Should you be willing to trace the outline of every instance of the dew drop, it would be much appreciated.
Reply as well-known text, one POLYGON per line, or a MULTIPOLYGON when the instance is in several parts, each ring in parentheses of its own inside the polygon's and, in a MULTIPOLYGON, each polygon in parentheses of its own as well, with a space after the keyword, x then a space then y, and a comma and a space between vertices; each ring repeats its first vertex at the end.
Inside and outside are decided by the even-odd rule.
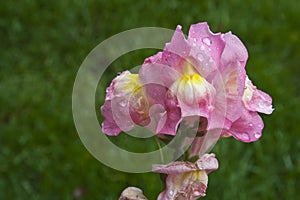
POLYGON ((249 123, 249 127, 253 127, 253 123, 249 123))
POLYGON ((203 38, 202 42, 203 40, 203 44, 204 43, 209 46, 213 43, 212 42, 209 38, 205 37, 207 38, 203 38))
POLYGON ((244 133, 241 134, 243 135, 241 135, 243 139, 248 140, 250 139, 248 134, 244 133))
POLYGON ((201 45, 200 49, 203 50, 205 49, 204 45, 201 45))
POLYGON ((260 138, 261 134, 257 132, 254 134, 254 136, 256 139, 260 138))
POLYGON ((193 42, 192 45, 194 48, 196 45, 196 43, 193 42))
POLYGON ((201 63, 204 59, 203 55, 199 53, 197 56, 198 59, 201 63))

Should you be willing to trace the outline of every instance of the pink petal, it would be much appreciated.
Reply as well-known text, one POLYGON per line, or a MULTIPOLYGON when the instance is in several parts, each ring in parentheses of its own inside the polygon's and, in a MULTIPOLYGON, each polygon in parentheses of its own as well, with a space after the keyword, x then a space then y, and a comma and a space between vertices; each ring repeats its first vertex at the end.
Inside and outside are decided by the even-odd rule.
POLYGON ((214 80, 215 86, 218 92, 216 93, 220 96, 220 97, 216 99, 220 101, 217 102, 218 105, 222 105, 222 101, 226 103, 225 108, 226 115, 226 119, 230 120, 231 122, 235 121, 239 118, 241 114, 241 110, 243 106, 242 99, 244 93, 246 73, 244 69, 239 62, 233 62, 226 68, 222 71, 221 72, 221 79, 223 80, 217 80, 218 76, 216 76, 216 80, 214 80), (223 83, 225 85, 219 85, 223 83))
POLYGON ((248 106, 247 108, 252 111, 255 111, 267 114, 271 114, 272 113, 274 109, 272 107, 272 98, 266 93, 260 90, 256 90, 253 95, 252 102, 246 105, 248 106))
POLYGON ((264 126, 263 122, 261 118, 257 113, 258 112, 247 111, 249 110, 244 109, 242 116, 236 121, 232 124, 232 126, 229 131, 230 134, 238 140, 245 142, 252 142, 257 140, 261 137, 262 133, 262 130, 264 126))
MULTIPOLYGON (((147 59, 140 69, 139 72, 139 76, 140 80, 143 85, 154 84, 162 86, 169 88, 172 83, 182 75, 179 72, 168 65, 167 61, 163 60, 164 58, 159 57, 163 54, 158 53, 158 54, 147 59), (157 58, 152 58, 155 57, 157 58)), ((172 57, 176 57, 176 55, 172 54, 171 53, 172 57)))
POLYGON ((218 161, 215 157, 215 154, 211 153, 212 154, 205 154, 201 157, 200 158, 196 163, 197 167, 201 170, 205 170, 208 175, 209 173, 218 169, 218 161))
POLYGON ((198 170, 197 166, 193 163, 187 162, 172 162, 172 163, 165 165, 153 165, 152 167, 152 171, 154 172, 168 174, 177 174, 189 172, 198 170))
POLYGON ((175 54, 181 56, 179 57, 186 58, 189 54, 190 48, 191 48, 186 39, 181 29, 181 26, 178 25, 174 34, 171 40, 171 42, 166 44, 165 49, 166 51, 171 52, 175 54))
POLYGON ((176 97, 170 94, 170 91, 165 87, 161 85, 151 83, 143 86, 145 92, 151 105, 150 109, 150 113, 151 123, 146 127, 151 130, 155 133, 162 134, 176 135, 177 128, 182 119, 180 106, 178 106, 178 102, 176 97))
POLYGON ((272 98, 267 94, 262 91, 258 90, 247 77, 246 82, 246 88, 245 93, 243 98, 244 104, 247 109, 251 111, 255 111, 267 114, 271 114, 272 113, 274 109, 272 107, 272 98))
POLYGON ((112 112, 111 107, 111 101, 108 100, 107 102, 106 100, 103 106, 101 106, 101 112, 105 119, 102 124, 102 132, 106 134, 111 136, 115 136, 119 134, 122 131, 118 126, 115 121, 114 121, 112 112))
POLYGON ((158 133, 173 135, 176 135, 177 129, 182 119, 182 116, 180 106, 179 108, 177 98, 171 95, 167 92, 165 98, 164 104, 166 109, 166 121, 164 125, 160 131, 158 133))
POLYGON ((217 68, 219 67, 221 54, 222 54, 225 44, 221 34, 220 33, 214 34, 211 32, 209 27, 207 23, 203 22, 204 23, 200 23, 192 25, 191 26, 189 32, 188 41, 193 42, 197 45, 199 49, 204 49, 207 54, 211 57, 217 68))
POLYGON ((248 58, 248 54, 247 50, 239 38, 231 33, 231 32, 227 33, 222 35, 226 43, 224 50, 221 57, 221 64, 220 71, 227 67, 233 63, 237 62, 236 61, 240 62, 241 66, 241 68, 244 68, 247 60, 248 58))

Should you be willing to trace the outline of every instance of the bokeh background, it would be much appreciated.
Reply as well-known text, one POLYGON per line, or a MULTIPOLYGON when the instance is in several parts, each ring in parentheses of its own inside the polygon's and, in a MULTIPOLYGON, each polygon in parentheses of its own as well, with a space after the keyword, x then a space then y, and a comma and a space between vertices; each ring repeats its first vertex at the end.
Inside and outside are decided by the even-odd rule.
MULTIPOLYGON (((273 1, 269 0, 235 0, 221 1, 213 0, 191 1, 127 1, 123 0, 99 1, 88 0, 84 1, 33 1, 29 0, 19 1, 12 0, 0 2, 0 162, 0 199, 117 199, 122 190, 129 185, 141 187, 149 199, 154 199, 163 188, 158 175, 153 173, 133 174, 119 172, 103 165, 89 154, 81 142, 76 131, 72 117, 71 100, 73 83, 80 65, 89 52, 102 41, 115 34, 129 29, 148 26, 163 27, 173 29, 180 23, 186 34, 190 25, 202 21, 207 21, 214 32, 226 32, 230 30, 241 38, 249 52, 249 60, 247 64, 247 71, 254 84, 271 95, 273 99, 275 110, 271 116, 263 116, 266 125, 261 140, 248 145, 230 138, 220 140, 212 151, 217 154, 220 164, 220 169, 210 175, 206 199, 295 199, 299 196, 300 180, 300 142, 299 137, 300 111, 300 91, 299 87, 300 69, 299 64, 300 42, 300 3, 296 0, 273 1)), ((145 58, 157 52, 157 50, 141 50, 124 56, 110 66, 99 87, 95 107, 98 112, 104 98, 104 89, 118 72, 142 63, 145 58)), ((126 136, 121 136, 115 143, 130 142, 126 136)), ((133 146, 148 148, 134 140, 133 146)))

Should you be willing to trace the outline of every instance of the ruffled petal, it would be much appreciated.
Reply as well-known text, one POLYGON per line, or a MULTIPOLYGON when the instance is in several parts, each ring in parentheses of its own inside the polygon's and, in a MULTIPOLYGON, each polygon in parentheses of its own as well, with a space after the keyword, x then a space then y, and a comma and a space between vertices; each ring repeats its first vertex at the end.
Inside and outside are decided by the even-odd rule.
MULTIPOLYGON (((196 45, 199 50, 203 50, 212 58, 211 62, 214 62, 216 67, 219 68, 221 55, 225 46, 225 43, 222 37, 221 33, 219 33, 215 34, 211 32, 209 27, 207 23, 203 22, 204 23, 200 23, 192 25, 191 26, 189 32, 188 38, 190 42, 196 44, 196 45)), ((199 61, 201 61, 201 58, 199 58, 199 61)), ((201 55, 201 51, 200 54, 198 55, 201 55)))
POLYGON ((274 109, 272 107, 272 98, 267 94, 262 91, 258 90, 252 83, 247 76, 246 81, 246 88, 243 97, 243 101, 246 108, 251 111, 262 112, 260 113, 270 114, 272 113, 274 109))
POLYGON ((168 174, 166 181, 166 190, 159 194, 158 200, 177 200, 181 199, 196 200, 197 198, 205 196, 207 186, 208 182, 208 176, 207 174, 214 170, 218 169, 218 162, 216 159, 214 154, 204 154, 196 163, 184 162, 174 162, 167 165, 154 165, 151 171, 168 174))
POLYGON ((211 153, 212 154, 205 154, 201 157, 199 158, 201 159, 197 160, 196 164, 198 168, 198 169, 203 170, 205 170, 208 175, 209 173, 218 169, 218 161, 215 157, 215 154, 211 153))

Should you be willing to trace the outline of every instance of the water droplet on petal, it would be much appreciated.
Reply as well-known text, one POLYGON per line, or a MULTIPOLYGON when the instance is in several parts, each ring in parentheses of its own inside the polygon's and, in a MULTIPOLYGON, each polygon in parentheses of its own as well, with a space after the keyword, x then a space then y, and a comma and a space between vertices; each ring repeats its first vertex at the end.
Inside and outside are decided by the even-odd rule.
POLYGON ((207 38, 203 38, 202 42, 203 40, 203 44, 204 43, 209 46, 213 43, 212 42, 209 38, 205 37, 207 38))
POLYGON ((200 49, 203 50, 205 49, 204 45, 201 45, 200 49))
POLYGON ((255 139, 256 138, 257 139, 261 137, 261 134, 257 132, 254 134, 255 139))
POLYGON ((244 133, 241 134, 243 135, 241 135, 244 140, 249 140, 250 138, 248 134, 244 133))
POLYGON ((253 127, 253 123, 249 123, 249 127, 253 127))
POLYGON ((196 45, 196 43, 193 42, 192 45, 194 48, 196 45))
POLYGON ((203 55, 199 53, 197 56, 198 59, 201 63, 204 59, 203 55))

